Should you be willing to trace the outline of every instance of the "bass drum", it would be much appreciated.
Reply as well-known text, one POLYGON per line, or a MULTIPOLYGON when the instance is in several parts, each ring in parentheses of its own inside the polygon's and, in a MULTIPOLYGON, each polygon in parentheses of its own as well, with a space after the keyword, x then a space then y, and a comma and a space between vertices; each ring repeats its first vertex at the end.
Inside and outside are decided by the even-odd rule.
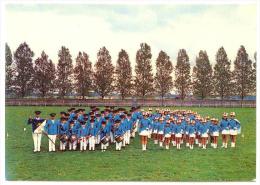
POLYGON ((123 136, 117 136, 115 139, 117 143, 119 143, 123 141, 123 136))
POLYGON ((60 140, 62 143, 66 143, 64 142, 68 141, 68 136, 65 134, 64 134, 60 136, 60 140))
POLYGON ((75 142, 77 140, 77 136, 74 134, 73 134, 70 139, 71 142, 75 142))
POLYGON ((101 143, 105 145, 106 144, 109 142, 109 138, 105 136, 106 137, 104 137, 101 139, 101 143))

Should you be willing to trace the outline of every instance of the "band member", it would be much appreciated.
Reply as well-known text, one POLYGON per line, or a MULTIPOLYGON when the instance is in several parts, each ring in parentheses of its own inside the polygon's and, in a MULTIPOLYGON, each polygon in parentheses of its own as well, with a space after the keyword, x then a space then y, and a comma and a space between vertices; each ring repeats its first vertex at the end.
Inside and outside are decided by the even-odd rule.
POLYGON ((90 120, 90 124, 88 128, 88 132, 89 144, 89 148, 90 152, 92 149, 94 152, 95 148, 95 138, 97 134, 97 130, 95 129, 97 129, 95 125, 95 121, 96 120, 92 119, 90 120))
POLYGON ((59 131, 60 139, 59 137, 60 141, 60 150, 63 151, 67 148, 66 147, 68 139, 67 132, 68 134, 68 129, 69 125, 67 123, 67 118, 63 117, 60 120, 59 131))
POLYGON ((176 141, 177 149, 181 149, 181 145, 180 147, 181 141, 183 130, 183 126, 181 125, 181 121, 182 120, 178 119, 177 124, 176 124, 174 132, 175 134, 176 141))
POLYGON ((209 129, 208 125, 206 123, 206 119, 202 119, 201 123, 202 123, 199 128, 199 130, 201 137, 202 149, 206 149, 207 142, 209 129))
POLYGON ((147 147, 148 136, 149 132, 149 128, 151 123, 149 119, 148 120, 147 115, 148 114, 144 113, 144 118, 142 119, 141 120, 139 124, 139 129, 140 133, 139 134, 141 137, 142 150, 145 151, 147 147))
POLYGON ((236 141, 236 137, 238 133, 238 129, 239 131, 241 127, 240 124, 240 122, 236 119, 235 118, 235 112, 231 112, 230 115, 229 125, 230 127, 230 135, 231 143, 231 147, 235 147, 236 141))
POLYGON ((126 131, 127 123, 125 117, 125 116, 122 112, 120 116, 121 122, 123 133, 123 137, 122 146, 125 147, 126 143, 126 131))
POLYGON ((59 120, 55 120, 56 113, 55 115, 55 113, 51 113, 50 115, 50 119, 48 120, 47 121, 45 126, 44 129, 48 135, 49 143, 49 152, 55 151, 55 143, 57 134, 59 134, 59 127, 60 123, 59 120))
POLYGON ((218 124, 218 119, 213 118, 211 119, 212 123, 210 127, 210 131, 211 135, 213 138, 213 142, 212 146, 213 148, 217 148, 218 136, 219 136, 220 126, 218 124))
POLYGON ((186 147, 189 147, 189 137, 188 128, 190 123, 190 119, 188 118, 185 119, 184 130, 185 134, 184 135, 184 139, 186 143, 186 147))
POLYGON ((44 119, 40 118, 41 111, 35 111, 35 118, 32 119, 31 116, 28 120, 27 124, 31 124, 32 126, 32 136, 34 144, 34 152, 40 152, 41 143, 42 131, 42 130, 37 131, 36 129, 45 121, 44 119))
POLYGON ((130 144, 130 140, 131 132, 133 124, 133 122, 131 118, 131 114, 129 112, 127 115, 126 122, 126 126, 127 124, 126 129, 126 144, 130 144))
POLYGON ((195 120, 191 120, 191 121, 188 127, 189 142, 189 145, 190 149, 193 149, 195 137, 196 133, 195 120))
POLYGON ((196 129, 197 133, 196 131, 196 136, 195 143, 198 144, 199 148, 200 147, 202 146, 201 141, 201 136, 199 130, 199 128, 201 124, 201 120, 200 116, 197 115, 195 118, 195 125, 196 129))
POLYGON ((114 132, 116 144, 116 150, 120 151, 122 146, 123 136, 123 128, 120 120, 118 119, 116 119, 115 122, 114 128, 114 132))
POLYGON ((160 117, 159 119, 158 130, 158 134, 159 146, 162 147, 163 147, 163 142, 164 134, 163 136, 164 132, 164 121, 163 117, 160 117))
POLYGON ((78 133, 77 135, 79 139, 80 143, 80 151, 84 151, 82 150, 86 151, 87 145, 87 141, 88 137, 87 139, 88 130, 84 121, 79 122, 81 123, 81 127, 78 129, 78 133))
POLYGON ((169 146, 171 135, 170 121, 169 118, 166 122, 164 129, 164 139, 165 137, 164 141, 166 149, 169 149, 169 146))
POLYGON ((176 147, 176 140, 174 131, 175 129, 176 123, 175 125, 176 118, 174 117, 172 117, 170 125, 171 131, 171 141, 174 147, 175 145, 176 147))
POLYGON ((230 134, 229 125, 229 121, 227 117, 228 115, 227 113, 223 113, 223 117, 220 123, 221 132, 222 134, 222 148, 225 147, 223 148, 227 148, 228 136, 230 134))
POLYGON ((158 144, 158 127, 160 123, 158 122, 159 118, 160 117, 155 117, 155 119, 152 124, 152 137, 154 140, 154 144, 158 144))
POLYGON ((74 120, 71 120, 69 123, 68 138, 69 136, 69 150, 76 150, 77 146, 77 139, 78 129, 76 128, 74 120))
POLYGON ((101 128, 101 123, 102 121, 101 116, 98 112, 96 115, 95 123, 97 134, 96 132, 95 140, 95 144, 99 144, 100 142, 100 132, 99 132, 101 128))
POLYGON ((106 128, 106 123, 107 123, 104 119, 101 123, 100 137, 101 139, 101 151, 104 152, 107 148, 109 142, 108 137, 109 139, 109 130, 107 126, 106 128))
POLYGON ((210 118, 208 115, 206 118, 206 125, 207 123, 209 130, 209 134, 208 132, 209 136, 209 138, 208 136, 209 140, 207 140, 207 145, 209 141, 211 145, 213 148, 213 138, 212 133, 210 128, 213 123, 210 119, 210 118))

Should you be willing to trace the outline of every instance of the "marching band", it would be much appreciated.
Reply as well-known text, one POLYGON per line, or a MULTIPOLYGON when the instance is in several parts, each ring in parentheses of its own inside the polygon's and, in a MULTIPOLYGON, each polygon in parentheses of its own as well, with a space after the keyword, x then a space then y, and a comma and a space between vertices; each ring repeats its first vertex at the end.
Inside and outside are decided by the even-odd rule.
POLYGON ((56 113, 51 113, 49 119, 44 119, 40 117, 41 111, 35 111, 35 118, 29 118, 28 123, 32 125, 32 133, 34 145, 34 152, 40 152, 42 133, 49 139, 49 152, 56 152, 55 143, 58 138, 60 146, 59 151, 74 150, 86 151, 88 146, 89 151, 93 151, 99 146, 102 152, 106 151, 109 145, 115 144, 116 150, 119 151, 131 143, 131 138, 135 138, 137 132, 140 135, 142 150, 146 151, 148 147, 148 140, 151 139, 155 145, 159 145, 159 148, 169 149, 171 145, 180 151, 182 144, 192 150, 196 144, 199 148, 206 149, 209 142, 212 148, 216 149, 218 144, 218 138, 221 133, 222 137, 222 148, 228 148, 228 140, 230 137, 232 149, 236 146, 236 137, 241 131, 241 127, 240 123, 235 117, 235 112, 230 112, 230 118, 228 118, 228 113, 223 113, 221 120, 214 118, 208 116, 204 118, 197 113, 190 110, 184 110, 156 109, 154 113, 152 109, 146 112, 138 107, 131 107, 130 112, 123 108, 106 107, 102 112, 98 107, 92 106, 89 112, 85 114, 85 109, 79 109, 71 108, 64 112, 60 112, 60 118, 56 118, 56 113))

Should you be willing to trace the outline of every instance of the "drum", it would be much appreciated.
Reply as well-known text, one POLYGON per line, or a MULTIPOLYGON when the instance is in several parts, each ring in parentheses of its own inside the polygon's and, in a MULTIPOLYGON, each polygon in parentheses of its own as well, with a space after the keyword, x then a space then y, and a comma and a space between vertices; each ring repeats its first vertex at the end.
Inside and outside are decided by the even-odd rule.
POLYGON ((72 143, 73 142, 77 140, 77 136, 74 134, 73 134, 70 139, 72 143))
POLYGON ((101 139, 101 143, 105 145, 106 144, 109 142, 109 138, 105 136, 101 139))
POLYGON ((68 136, 65 134, 64 134, 59 137, 59 138, 62 143, 64 143, 68 140, 68 136))
POLYGON ((123 141, 123 136, 116 136, 115 139, 117 143, 119 143, 123 141))

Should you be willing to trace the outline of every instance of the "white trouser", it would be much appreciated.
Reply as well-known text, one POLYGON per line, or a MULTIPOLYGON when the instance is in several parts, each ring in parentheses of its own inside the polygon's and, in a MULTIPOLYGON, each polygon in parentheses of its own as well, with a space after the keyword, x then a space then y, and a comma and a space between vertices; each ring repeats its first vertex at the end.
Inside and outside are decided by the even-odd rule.
POLYGON ((95 144, 99 144, 100 142, 100 135, 98 134, 95 138, 95 144))
POLYGON ((86 150, 87 144, 87 142, 86 137, 81 137, 80 140, 80 150, 86 150))
POLYGON ((130 144, 130 130, 127 130, 126 135, 126 144, 130 144))
POLYGON ((60 150, 65 150, 67 142, 64 142, 64 143, 60 141, 60 150))
POLYGON ((56 135, 48 135, 49 139, 49 152, 54 151, 55 151, 55 147, 56 135))
POLYGON ((116 150, 121 150, 122 144, 122 142, 118 142, 120 143, 116 142, 116 150))
POLYGON ((108 143, 105 144, 101 143, 101 150, 107 149, 108 143))
POLYGON ((76 140, 73 142, 70 141, 69 144, 69 150, 73 150, 71 149, 76 150, 77 146, 77 140, 76 140))
POLYGON ((113 132, 110 132, 111 143, 114 143, 114 136, 113 132))
POLYGON ((39 151, 40 151, 41 141, 42 134, 38 134, 32 133, 33 140, 34 144, 34 152, 39 151))
POLYGON ((127 145, 126 144, 127 137, 125 132, 125 134, 123 135, 123 139, 122 143, 123 141, 122 146, 123 146, 127 145))
POLYGON ((93 136, 92 135, 89 139, 89 150, 92 150, 90 149, 95 150, 95 137, 93 136))

